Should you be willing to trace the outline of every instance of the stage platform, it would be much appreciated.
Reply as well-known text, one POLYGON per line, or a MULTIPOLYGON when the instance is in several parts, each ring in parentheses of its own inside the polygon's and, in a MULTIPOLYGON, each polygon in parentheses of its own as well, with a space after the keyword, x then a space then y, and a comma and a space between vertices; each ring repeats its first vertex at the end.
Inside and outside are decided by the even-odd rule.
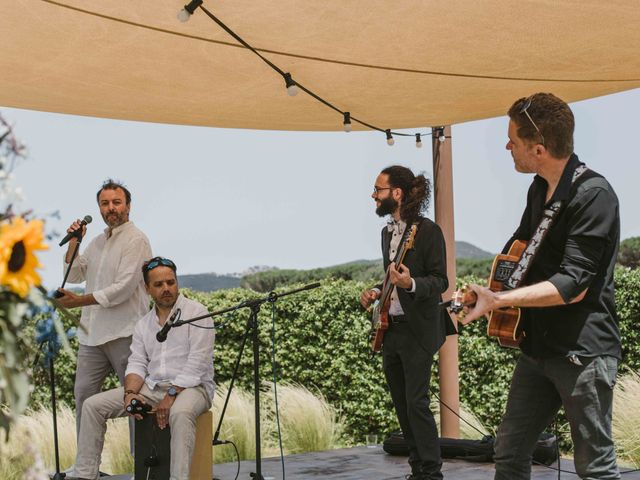
MULTIPOLYGON (((359 447, 285 456, 285 469, 286 479, 295 480, 403 480, 409 469, 406 457, 387 455, 380 446, 373 448, 359 447)), ((461 460, 445 460, 443 470, 445 480, 493 480, 494 472, 494 464, 465 462, 461 460)), ((280 457, 263 458, 262 465, 262 474, 265 480, 282 480, 282 469, 280 457)), ((238 463, 234 463, 214 465, 213 478, 220 480, 235 480, 238 463)), ((556 480, 558 476, 553 464, 553 469, 540 466, 533 466, 532 480, 556 480)), ((239 480, 253 480, 249 473, 255 472, 255 461, 242 461, 240 465, 239 480)), ((640 480, 640 471, 622 475, 622 480, 640 480)), ((570 472, 574 471, 573 461, 569 460, 562 460, 562 469, 570 472)), ((119 475, 103 478, 111 480, 130 480, 133 475, 119 475)), ((575 480, 579 478, 574 474, 562 472, 561 479, 567 480, 575 480)))
MULTIPOLYGON (((387 455, 380 445, 374 448, 359 447, 285 456, 285 469, 286 479, 295 480, 404 480, 404 476, 410 472, 406 457, 387 455)), ((445 460, 443 470, 445 480, 493 480, 494 472, 494 464, 475 463, 458 460, 445 460)), ((262 474, 265 480, 282 480, 282 466, 279 456, 262 460, 262 474)), ((214 478, 221 480, 234 480, 237 469, 237 463, 214 465, 214 478)), ((532 480, 557 480, 557 470, 539 466, 533 466, 532 480)), ((240 467, 239 480, 251 480, 250 473, 255 471, 255 461, 242 461, 240 467)), ((572 460, 562 460, 562 470, 575 471, 572 460)), ((640 471, 621 476, 623 480, 640 480, 640 471)), ((561 473, 561 479, 574 480, 578 478, 575 474, 561 473)))

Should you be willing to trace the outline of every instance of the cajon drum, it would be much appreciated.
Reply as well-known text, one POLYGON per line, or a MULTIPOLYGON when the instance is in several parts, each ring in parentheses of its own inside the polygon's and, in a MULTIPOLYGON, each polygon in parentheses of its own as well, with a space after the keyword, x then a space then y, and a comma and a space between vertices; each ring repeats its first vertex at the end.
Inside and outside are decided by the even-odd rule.
MULTIPOLYGON (((135 422, 135 480, 169 480, 170 474, 170 427, 161 430, 155 425, 155 415, 147 415, 141 420, 135 422), (154 466, 148 466, 148 459, 153 456, 157 459, 154 466)), ((212 442, 213 436, 212 413, 208 411, 198 417, 196 423, 196 437, 190 472, 190 480, 212 480, 212 442)))

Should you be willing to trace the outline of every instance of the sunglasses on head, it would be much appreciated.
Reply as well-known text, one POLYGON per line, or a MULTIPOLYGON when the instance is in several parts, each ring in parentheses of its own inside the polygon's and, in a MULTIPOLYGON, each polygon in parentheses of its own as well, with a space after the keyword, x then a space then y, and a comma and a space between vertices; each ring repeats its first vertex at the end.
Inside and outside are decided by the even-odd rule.
POLYGON ((527 97, 524 102, 522 106, 519 111, 520 114, 525 114, 541 138, 541 144, 546 147, 545 143, 545 139, 540 130, 528 112, 532 102, 531 97, 527 97))
POLYGON ((145 272, 148 272, 159 266, 165 266, 176 270, 176 265, 171 260, 161 257, 155 257, 147 262, 144 266, 145 272))

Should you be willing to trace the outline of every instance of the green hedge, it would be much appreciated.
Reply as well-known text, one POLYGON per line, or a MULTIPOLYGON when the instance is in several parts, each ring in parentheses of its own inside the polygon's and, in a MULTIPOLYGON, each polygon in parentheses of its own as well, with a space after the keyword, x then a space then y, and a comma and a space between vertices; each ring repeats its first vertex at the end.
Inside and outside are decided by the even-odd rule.
MULTIPOLYGON (((368 315, 359 308, 358 297, 366 285, 360 281, 326 280, 318 289, 282 298, 275 304, 276 340, 279 380, 294 381, 319 390, 341 413, 348 437, 359 441, 367 431, 383 433, 397 427, 381 366, 381 356, 370 356, 368 340, 369 325, 368 315)), ((486 321, 480 320, 466 327, 459 339, 461 401, 488 427, 496 428, 502 415, 517 351, 499 347, 495 341, 485 336, 486 321)), ((640 271, 620 268, 616 270, 616 293, 623 343, 624 356, 621 373, 630 368, 640 372, 640 334, 637 326, 640 320, 640 271)), ((248 309, 242 309, 232 318, 227 318, 222 328, 217 332, 215 357, 216 381, 224 383, 229 381, 248 318, 248 309)), ((207 293, 184 292, 190 297, 199 300, 212 311, 230 307, 246 299, 260 295, 248 290, 234 289, 207 293)), ((260 313, 261 377, 263 382, 272 381, 271 344, 271 305, 266 303, 260 313)), ((72 396, 74 361, 64 352, 56 362, 58 393, 61 400, 73 405, 72 396)), ((238 384, 247 390, 253 388, 251 343, 249 342, 241 359, 238 384)), ((48 386, 45 378, 40 372, 32 401, 48 401, 48 386)), ((481 281, 476 277, 466 277, 459 282, 481 281)), ((437 389, 437 372, 432 379, 432 388, 437 389)))

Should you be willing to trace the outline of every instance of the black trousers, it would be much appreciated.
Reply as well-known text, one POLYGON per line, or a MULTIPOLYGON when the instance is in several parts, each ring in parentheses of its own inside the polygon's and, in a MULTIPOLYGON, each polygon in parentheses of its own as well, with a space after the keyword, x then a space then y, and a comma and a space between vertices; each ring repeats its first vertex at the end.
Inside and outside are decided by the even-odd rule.
POLYGON ((383 356, 383 367, 398 419, 410 452, 409 460, 413 473, 422 473, 421 478, 437 480, 442 479, 441 468, 442 464, 436 423, 429 406, 429 383, 434 354, 429 354, 422 348, 406 323, 391 324, 384 337, 383 356))

